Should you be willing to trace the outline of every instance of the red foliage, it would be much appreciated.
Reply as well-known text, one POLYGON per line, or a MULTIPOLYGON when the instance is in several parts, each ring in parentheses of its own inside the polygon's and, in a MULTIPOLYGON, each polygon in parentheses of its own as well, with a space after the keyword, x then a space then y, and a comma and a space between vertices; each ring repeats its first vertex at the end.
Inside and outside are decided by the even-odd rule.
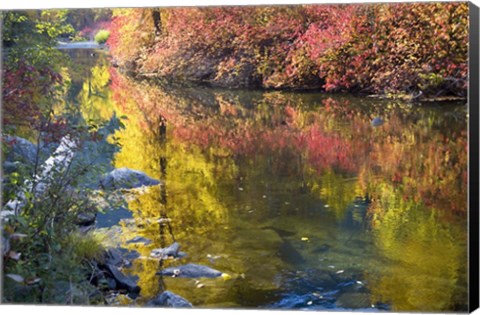
POLYGON ((167 8, 161 9, 161 34, 156 33, 152 16, 153 9, 134 9, 125 15, 115 17, 110 27, 111 35, 108 43, 114 56, 122 62, 135 61, 136 72, 154 72, 161 76, 182 80, 208 82, 215 85, 233 87, 294 88, 323 88, 329 91, 358 91, 370 93, 411 93, 422 91, 426 94, 442 93, 460 95, 466 93, 468 34, 468 3, 452 3, 355 4, 341 5, 319 5, 259 7, 167 8))
POLYGON ((24 60, 20 60, 17 64, 5 64, 2 70, 3 82, 3 121, 4 125, 25 125, 32 126, 38 129, 42 126, 40 120, 42 113, 42 109, 41 104, 50 98, 55 92, 55 85, 62 83, 62 77, 55 71, 49 67, 37 68, 30 65, 24 60))

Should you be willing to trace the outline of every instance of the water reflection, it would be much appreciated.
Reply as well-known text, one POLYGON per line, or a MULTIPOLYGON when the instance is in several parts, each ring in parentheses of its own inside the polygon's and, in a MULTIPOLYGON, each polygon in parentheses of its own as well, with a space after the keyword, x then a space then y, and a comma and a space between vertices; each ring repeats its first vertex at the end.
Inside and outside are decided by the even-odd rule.
POLYGON ((466 112, 462 104, 415 106, 398 102, 306 93, 213 90, 206 88, 176 88, 132 81, 106 66, 99 60, 83 84, 77 99, 86 117, 109 117, 113 111, 129 116, 125 130, 117 134, 123 147, 116 157, 115 166, 137 169, 162 180, 163 184, 137 194, 127 202, 134 219, 122 222, 122 238, 125 247, 139 251, 145 259, 137 259, 129 272, 138 276, 144 302, 166 288, 186 298, 196 306, 219 307, 261 307, 327 309, 338 308, 430 311, 435 310, 466 310, 466 112), (194 279, 160 278, 155 273, 161 268, 190 262, 207 265, 232 275, 230 280, 217 279, 201 280, 201 286, 194 279), (160 262, 148 258, 152 249, 168 245, 177 240, 188 255, 180 260, 160 262), (136 236, 143 236, 153 241, 148 246, 125 242, 136 236), (375 128, 370 121, 380 116, 385 123, 375 128))

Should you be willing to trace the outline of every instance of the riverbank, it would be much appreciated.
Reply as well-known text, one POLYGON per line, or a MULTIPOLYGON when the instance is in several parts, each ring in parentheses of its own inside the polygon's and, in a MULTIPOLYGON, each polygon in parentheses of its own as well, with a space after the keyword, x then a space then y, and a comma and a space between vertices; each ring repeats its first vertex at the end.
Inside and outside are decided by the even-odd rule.
POLYGON ((284 6, 270 7, 137 9, 115 16, 110 26, 111 36, 107 43, 117 64, 134 74, 181 82, 188 82, 226 88, 252 88, 290 90, 306 90, 315 89, 330 92, 344 92, 416 100, 451 98, 466 98, 467 86, 468 22, 468 3, 418 3, 410 4, 327 5, 284 6))

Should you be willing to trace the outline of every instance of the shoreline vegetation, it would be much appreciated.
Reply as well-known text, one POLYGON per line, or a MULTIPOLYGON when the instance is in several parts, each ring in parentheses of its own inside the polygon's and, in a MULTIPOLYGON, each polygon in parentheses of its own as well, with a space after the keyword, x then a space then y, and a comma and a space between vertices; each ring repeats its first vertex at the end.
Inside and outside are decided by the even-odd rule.
POLYGON ((468 5, 465 1, 448 3, 315 5, 283 6, 178 8, 114 10, 107 43, 115 65, 138 77, 158 78, 182 83, 195 83, 214 87, 292 90, 322 90, 329 93, 342 92, 415 101, 428 100, 452 100, 465 99, 467 94, 468 24, 468 5))
MULTIPOLYGON (((188 8, 15 11, 1 12, 3 33, 2 76, 2 235, 3 303, 88 304, 110 304, 116 299, 106 296, 105 292, 115 290, 138 294, 136 283, 119 271, 125 265, 124 254, 104 248, 100 235, 80 229, 95 221, 95 215, 121 203, 117 194, 97 189, 98 179, 113 172, 112 162, 121 145, 113 135, 124 127, 125 117, 86 119, 77 104, 69 104, 67 96, 73 85, 71 72, 77 71, 63 49, 104 47, 111 56, 111 64, 137 79, 164 80, 180 84, 190 84, 233 89, 320 91, 327 93, 348 93, 378 98, 395 98, 412 101, 465 100, 467 95, 468 2, 447 3, 371 4, 188 8), (67 140, 75 144, 57 154, 67 140), (57 160, 63 154, 69 158, 57 160)), ((464 142, 451 149, 460 152, 464 147, 464 142)), ((463 160, 450 162, 462 166, 463 160)))

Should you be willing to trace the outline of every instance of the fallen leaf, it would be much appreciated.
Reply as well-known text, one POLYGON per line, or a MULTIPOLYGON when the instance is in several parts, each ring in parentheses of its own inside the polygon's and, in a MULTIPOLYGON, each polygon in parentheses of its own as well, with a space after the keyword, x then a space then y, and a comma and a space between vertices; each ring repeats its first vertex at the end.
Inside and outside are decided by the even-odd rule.
POLYGON ((302 236, 301 241, 307 241, 310 239, 307 237, 303 237, 302 236))
POLYGON ((344 270, 340 270, 336 272, 336 274, 340 274, 344 272, 344 270))
POLYGON ((204 287, 204 284, 200 283, 195 287, 200 288, 204 287))

